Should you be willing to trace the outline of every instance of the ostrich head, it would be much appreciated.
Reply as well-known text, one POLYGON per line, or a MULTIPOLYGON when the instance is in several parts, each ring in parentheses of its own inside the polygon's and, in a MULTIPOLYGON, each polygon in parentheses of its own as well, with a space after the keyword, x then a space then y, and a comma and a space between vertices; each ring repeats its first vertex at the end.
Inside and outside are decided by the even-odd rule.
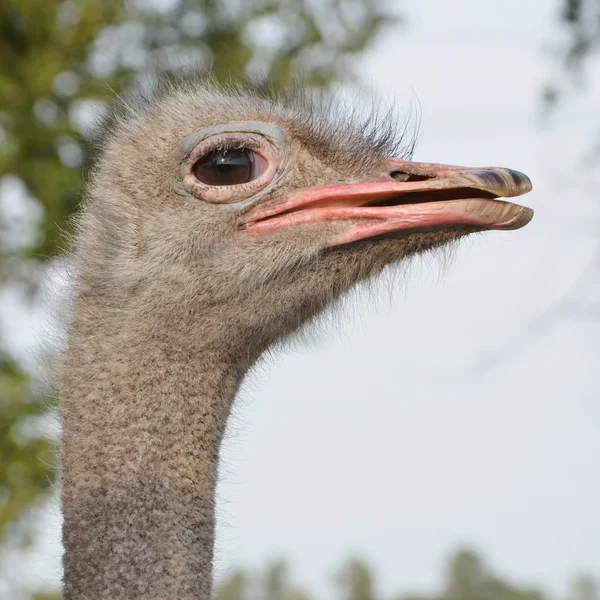
POLYGON ((135 302, 140 310, 197 312, 216 305, 236 307, 228 316, 237 336, 248 334, 257 346, 264 346, 292 331, 361 280, 379 273, 386 265, 483 229, 518 229, 530 221, 533 211, 497 198, 522 195, 532 189, 528 178, 519 172, 497 168, 474 169, 408 161, 409 156, 394 156, 394 128, 371 120, 358 126, 350 122, 339 122, 311 103, 269 98, 243 90, 221 90, 197 84, 171 88, 120 121, 108 137, 90 189, 81 242, 95 249, 85 254, 91 280, 120 292, 124 302, 135 302), (107 273, 107 264, 120 267, 107 273))
POLYGON ((472 169, 411 162, 395 156, 392 129, 356 125, 322 112, 317 105, 266 98, 255 93, 190 84, 171 87, 144 106, 135 106, 110 130, 89 186, 74 255, 79 265, 72 325, 62 370, 64 558, 65 600, 85 598, 143 600, 210 599, 219 450, 234 397, 248 369, 265 349, 299 327, 358 282, 375 275, 390 264, 482 229, 516 229, 531 220, 531 210, 496 199, 529 192, 530 182, 523 174, 498 168, 472 169))

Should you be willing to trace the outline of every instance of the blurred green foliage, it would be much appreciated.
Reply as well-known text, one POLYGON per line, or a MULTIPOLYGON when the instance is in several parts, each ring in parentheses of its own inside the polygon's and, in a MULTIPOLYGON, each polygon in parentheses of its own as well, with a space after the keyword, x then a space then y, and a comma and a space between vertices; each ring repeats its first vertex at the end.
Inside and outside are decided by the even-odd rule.
MULTIPOLYGON (((83 177, 91 161, 89 149, 94 136, 92 122, 101 114, 107 100, 140 83, 151 73, 196 73, 209 70, 217 80, 229 81, 247 78, 279 87, 298 76, 312 86, 325 86, 350 73, 349 58, 369 46, 382 26, 393 19, 383 11, 384 0, 111 0, 0 0, 0 184, 0 287, 29 298, 39 279, 39 268, 62 251, 62 232, 78 204, 83 177)), ((4 339, 0 322, 0 524, 0 544, 27 508, 47 490, 55 477, 53 444, 36 432, 36 424, 45 411, 46 398, 33 392, 29 375, 10 354, 11 345, 4 339)))
MULTIPOLYGON (((414 594, 393 596, 394 600, 546 600, 550 598, 541 591, 530 587, 517 585, 504 579, 492 571, 478 553, 469 549, 462 549, 455 552, 448 560, 441 590, 430 594, 414 594)), ((255 573, 239 570, 231 572, 215 589, 215 600, 316 600, 316 596, 301 590, 293 583, 284 563, 279 561, 272 564, 264 571, 255 573)), ((375 573, 365 561, 353 557, 345 563, 334 578, 336 593, 332 596, 337 600, 383 600, 384 596, 378 591, 375 573)), ((595 580, 588 576, 581 576, 575 579, 565 600, 600 600, 600 588, 595 580)))
POLYGON ((374 576, 369 567, 365 562, 357 558, 350 558, 342 567, 335 579, 340 593, 340 597, 344 600, 376 600, 374 576))
POLYGON ((482 560, 475 552, 468 550, 463 550, 454 555, 449 562, 447 569, 446 580, 442 596, 446 600, 543 600, 544 596, 541 592, 532 589, 517 587, 490 572, 482 560))
MULTIPOLYGON (((35 418, 39 415, 40 409, 36 398, 32 393, 28 379, 7 355, 0 353, 0 479, 0 524, 7 524, 19 518, 23 507, 36 500, 41 490, 45 489, 53 479, 54 453, 51 442, 45 438, 41 428, 36 426, 35 418)), ((6 534, 6 530, 3 526, 0 530, 0 544, 6 534)))
POLYGON ((551 46, 560 67, 560 73, 556 80, 548 85, 544 91, 544 99, 547 104, 552 106, 559 102, 564 94, 569 83, 574 83, 578 86, 583 83, 585 69, 600 47, 600 0, 561 0, 558 16, 561 33, 558 44, 551 46))

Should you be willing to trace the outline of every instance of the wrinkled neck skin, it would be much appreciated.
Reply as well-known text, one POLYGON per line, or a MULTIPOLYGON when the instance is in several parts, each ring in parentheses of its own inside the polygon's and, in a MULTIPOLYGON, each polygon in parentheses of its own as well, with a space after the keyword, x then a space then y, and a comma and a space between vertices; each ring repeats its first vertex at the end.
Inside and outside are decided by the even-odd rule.
POLYGON ((208 600, 211 594, 215 509, 214 502, 220 444, 233 399, 245 373, 258 356, 232 327, 228 332, 228 306, 215 306, 174 314, 172 305, 163 312, 139 308, 146 304, 123 297, 113 301, 86 284, 84 271, 75 309, 63 372, 61 398, 64 433, 62 497, 64 516, 64 600, 208 600))

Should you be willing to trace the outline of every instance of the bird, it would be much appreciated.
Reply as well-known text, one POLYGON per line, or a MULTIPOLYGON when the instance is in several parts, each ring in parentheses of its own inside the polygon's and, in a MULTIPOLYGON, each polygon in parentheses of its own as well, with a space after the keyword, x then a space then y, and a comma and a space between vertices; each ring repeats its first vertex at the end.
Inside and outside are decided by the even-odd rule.
POLYGON ((152 94, 121 102, 110 120, 86 186, 71 248, 74 271, 73 303, 61 371, 59 395, 63 435, 61 479, 63 522, 63 596, 65 600, 208 600, 212 594, 216 488, 220 448, 232 404, 247 373, 265 352, 316 318, 358 284, 376 277, 390 265, 447 245, 478 231, 520 229, 532 219, 533 210, 504 199, 528 193, 533 185, 524 173, 499 167, 472 168, 412 161, 412 139, 391 119, 345 112, 334 102, 322 102, 293 88, 280 94, 246 84, 221 86, 200 78, 158 84, 152 94))

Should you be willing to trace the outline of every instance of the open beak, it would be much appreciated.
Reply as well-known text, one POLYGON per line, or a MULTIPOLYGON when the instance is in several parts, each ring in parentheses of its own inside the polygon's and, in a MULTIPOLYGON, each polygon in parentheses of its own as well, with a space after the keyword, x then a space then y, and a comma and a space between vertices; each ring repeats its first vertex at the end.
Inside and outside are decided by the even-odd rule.
POLYGON ((508 230, 522 228, 532 219, 532 209, 498 199, 523 195, 532 189, 531 181, 523 173, 503 168, 470 168, 428 163, 419 163, 395 159, 387 159, 381 177, 373 181, 302 189, 275 203, 261 205, 246 214, 244 228, 258 232, 266 232, 318 222, 334 221, 347 223, 347 229, 330 242, 329 246, 336 246, 379 235, 398 231, 470 226, 480 229, 508 230))

